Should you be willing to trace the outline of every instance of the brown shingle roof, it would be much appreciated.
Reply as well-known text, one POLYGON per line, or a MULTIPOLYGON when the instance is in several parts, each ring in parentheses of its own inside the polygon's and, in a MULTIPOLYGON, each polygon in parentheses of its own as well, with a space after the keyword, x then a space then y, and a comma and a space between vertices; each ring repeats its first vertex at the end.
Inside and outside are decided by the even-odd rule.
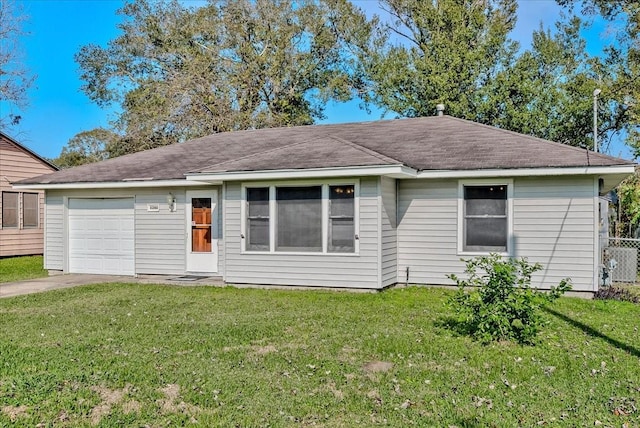
POLYGON ((215 134, 186 142, 154 149, 25 180, 23 184, 36 183, 109 182, 144 178, 153 180, 182 179, 187 172, 219 172, 337 167, 352 166, 403 164, 418 170, 469 170, 627 165, 633 162, 617 158, 448 116, 344 124, 320 125, 253 130, 215 134))

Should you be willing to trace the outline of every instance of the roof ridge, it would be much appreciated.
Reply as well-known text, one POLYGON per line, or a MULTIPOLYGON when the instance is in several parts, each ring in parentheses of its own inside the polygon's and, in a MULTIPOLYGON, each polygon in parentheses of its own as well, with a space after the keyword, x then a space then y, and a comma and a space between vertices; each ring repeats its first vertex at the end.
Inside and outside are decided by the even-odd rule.
POLYGON ((626 161, 630 164, 635 162, 629 160, 598 152, 597 152, 584 148, 546 139, 528 134, 520 133, 491 125, 480 123, 465 119, 455 117, 446 115, 445 117, 453 120, 467 123, 477 126, 487 128, 511 135, 515 135, 520 137, 524 137, 536 140, 542 143, 558 146, 583 153, 587 152, 587 156, 595 155, 600 157, 607 158, 610 160, 622 160, 626 161))
POLYGON ((377 158, 384 161, 391 161, 396 162, 400 164, 406 165, 406 163, 397 159, 387 156, 383 154, 372 149, 370 149, 357 143, 343 139, 343 138, 339 137, 329 134, 328 137, 337 141, 348 145, 362 152, 377 158))

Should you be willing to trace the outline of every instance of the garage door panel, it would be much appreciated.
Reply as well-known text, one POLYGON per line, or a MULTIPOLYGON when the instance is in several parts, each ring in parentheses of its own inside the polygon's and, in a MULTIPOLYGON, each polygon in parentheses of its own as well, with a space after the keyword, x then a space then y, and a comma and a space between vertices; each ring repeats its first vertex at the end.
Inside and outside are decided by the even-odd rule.
POLYGON ((134 258, 134 206, 132 198, 120 198, 116 199, 69 199, 69 272, 86 273, 134 275, 135 271, 134 258))

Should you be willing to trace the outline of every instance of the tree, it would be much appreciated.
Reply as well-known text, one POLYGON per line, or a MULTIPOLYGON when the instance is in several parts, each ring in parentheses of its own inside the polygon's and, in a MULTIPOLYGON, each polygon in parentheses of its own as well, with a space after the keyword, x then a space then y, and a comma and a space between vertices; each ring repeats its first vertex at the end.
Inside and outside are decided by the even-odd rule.
POLYGON ((379 5, 390 17, 390 21, 377 26, 377 38, 368 45, 360 46, 359 55, 363 71, 369 81, 369 90, 365 96, 366 100, 402 116, 418 116, 433 115, 437 103, 444 103, 448 114, 473 120, 478 120, 478 112, 488 100, 487 86, 498 73, 508 65, 517 49, 517 44, 508 38, 508 33, 515 27, 516 0, 446 0, 434 1, 412 0, 382 0, 379 5))
POLYGON ((636 0, 620 0, 616 1, 604 0, 557 0, 558 4, 571 10, 578 5, 582 5, 582 12, 592 16, 599 15, 604 19, 610 22, 615 38, 615 42, 605 48, 605 63, 612 68, 615 78, 602 93, 610 98, 609 105, 613 105, 618 111, 618 129, 626 131, 626 142, 632 149, 636 157, 640 157, 640 3, 636 0))
MULTIPOLYGON (((567 144, 593 149, 593 90, 598 87, 602 89, 610 87, 615 78, 612 68, 600 59, 587 55, 585 42, 580 34, 583 27, 583 21, 575 16, 556 23, 555 32, 542 28, 534 32, 531 47, 516 58, 512 66, 499 73, 496 79, 491 83, 493 102, 484 104, 488 108, 479 115, 482 122, 519 132, 567 144)), ((620 118, 623 113, 613 101, 609 90, 604 90, 599 100, 601 105, 599 109, 599 136, 601 141, 621 129, 620 118)))
POLYGON ((119 103, 123 112, 115 126, 125 137, 114 154, 133 152, 217 132, 266 127, 308 124, 323 116, 324 105, 329 99, 346 100, 351 97, 355 81, 353 61, 339 33, 345 14, 356 14, 356 9, 344 0, 305 0, 294 3, 284 0, 262 0, 212 1, 199 9, 189 9, 177 1, 155 2, 137 0, 125 5, 120 12, 127 18, 121 26, 122 34, 104 48, 94 45, 84 46, 75 57, 82 70, 83 92, 100 105, 119 103))
POLYGON ((21 8, 12 0, 1 0, 0 5, 0 108, 0 128, 6 128, 19 123, 22 118, 19 111, 27 106, 27 91, 33 85, 35 78, 24 65, 22 54, 19 43, 21 37, 25 34, 22 29, 22 25, 27 18, 22 12, 21 8))
POLYGON ((102 128, 98 128, 93 130, 81 132, 70 139, 66 146, 63 148, 59 157, 51 161, 61 168, 68 168, 88 163, 98 162, 108 158, 110 150, 114 150, 114 146, 119 142, 120 137, 111 131, 102 128))

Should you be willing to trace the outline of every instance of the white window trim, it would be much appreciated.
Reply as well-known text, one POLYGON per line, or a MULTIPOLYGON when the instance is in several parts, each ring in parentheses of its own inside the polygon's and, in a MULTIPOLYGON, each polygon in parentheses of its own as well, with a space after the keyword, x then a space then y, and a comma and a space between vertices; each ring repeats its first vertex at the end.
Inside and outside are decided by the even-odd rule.
POLYGON ((359 179, 335 179, 327 180, 279 181, 242 183, 241 189, 241 254, 299 255, 304 256, 358 256, 360 239, 359 224, 359 213, 360 183, 359 179), (322 252, 307 252, 275 251, 277 213, 276 198, 276 187, 305 187, 321 186, 322 197, 321 201, 322 207, 322 252), (354 227, 355 243, 354 252, 328 252, 329 206, 329 187, 337 185, 354 185, 354 227), (246 202, 247 188, 269 187, 269 251, 252 251, 246 249, 246 202))
POLYGON ((513 233, 513 179, 475 179, 473 180, 458 180, 458 187, 457 222, 457 255, 464 256, 478 256, 487 255, 491 253, 496 253, 505 256, 511 256, 514 250, 513 233), (464 186, 485 186, 487 185, 494 185, 496 186, 503 185, 507 186, 507 248, 505 252, 486 251, 465 251, 464 248, 464 186))

